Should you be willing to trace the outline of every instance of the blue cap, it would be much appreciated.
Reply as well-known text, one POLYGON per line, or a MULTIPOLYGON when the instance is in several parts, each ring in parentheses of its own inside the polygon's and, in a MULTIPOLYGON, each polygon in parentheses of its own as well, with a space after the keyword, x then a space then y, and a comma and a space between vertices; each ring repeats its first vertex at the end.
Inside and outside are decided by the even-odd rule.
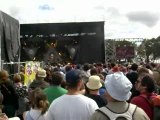
POLYGON ((81 74, 80 70, 72 70, 66 73, 66 82, 69 83, 74 83, 80 80, 81 78, 81 74))

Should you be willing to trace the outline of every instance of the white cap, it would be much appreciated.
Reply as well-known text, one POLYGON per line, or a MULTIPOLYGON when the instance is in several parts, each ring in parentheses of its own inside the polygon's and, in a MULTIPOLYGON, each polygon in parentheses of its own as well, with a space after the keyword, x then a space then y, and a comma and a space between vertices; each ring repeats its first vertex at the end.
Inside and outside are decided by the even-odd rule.
POLYGON ((116 72, 112 74, 106 76, 105 86, 107 91, 110 96, 116 100, 120 101, 124 101, 129 100, 130 96, 131 96, 131 92, 130 91, 132 87, 132 84, 126 76, 121 72, 116 72))

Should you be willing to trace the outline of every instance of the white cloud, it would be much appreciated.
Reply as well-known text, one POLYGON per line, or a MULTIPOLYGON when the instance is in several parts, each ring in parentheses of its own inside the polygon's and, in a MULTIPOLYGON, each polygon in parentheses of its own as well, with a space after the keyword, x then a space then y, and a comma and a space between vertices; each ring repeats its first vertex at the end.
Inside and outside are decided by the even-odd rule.
POLYGON ((0 0, 0 9, 5 12, 9 14, 17 19, 22 23, 53 22, 76 22, 101 21, 105 21, 105 37, 108 38, 129 38, 134 37, 132 38, 142 37, 147 38, 157 37, 160 35, 159 30, 160 32, 160 21, 157 16, 158 16, 160 12, 159 5, 159 0, 124 0, 118 1, 120 0, 0 0), (131 13, 141 13, 144 11, 148 11, 148 13, 154 13, 154 15, 152 14, 146 15, 146 13, 143 13, 144 17, 138 17, 135 21, 135 16, 131 15, 131 13), (145 16, 150 16, 149 19, 142 19, 146 17, 145 16), (126 15, 130 15, 131 16, 126 16, 126 15))

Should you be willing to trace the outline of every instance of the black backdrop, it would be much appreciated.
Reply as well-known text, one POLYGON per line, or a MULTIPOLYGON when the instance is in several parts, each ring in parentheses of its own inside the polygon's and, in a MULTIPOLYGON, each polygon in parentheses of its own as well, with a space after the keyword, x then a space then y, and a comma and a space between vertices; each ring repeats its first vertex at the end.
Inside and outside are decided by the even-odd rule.
MULTIPOLYGON (((20 54, 20 28, 19 21, 15 19, 7 14, 1 11, 0 12, 0 34, 1 40, 0 42, 1 46, 0 50, 1 48, 1 60, 5 61, 3 62, 6 63, 10 63, 11 61, 14 62, 20 62, 19 56, 20 54)), ((4 66, 3 64, 3 69, 9 70, 7 71, 12 74, 13 74, 13 73, 18 71, 18 66, 17 64, 9 65, 11 64, 6 64, 4 66)))
POLYGON ((51 54, 47 52, 50 51, 54 51, 51 53, 56 53, 52 56, 56 56, 60 55, 58 53, 62 54, 63 55, 58 57, 56 62, 63 62, 67 61, 68 62, 79 63, 83 63, 87 62, 91 63, 98 62, 104 62, 105 58, 104 45, 104 22, 80 22, 78 23, 51 23, 31 24, 21 24, 20 27, 21 43, 22 47, 21 52, 21 60, 24 61, 28 60, 32 60, 34 58, 29 57, 25 51, 24 48, 32 48, 36 47, 38 48, 37 52, 34 57, 35 57, 35 59, 40 61, 43 60, 47 62, 48 59, 46 59, 46 54, 51 54), (74 53, 72 56, 69 49, 73 48, 72 49, 74 48, 74 53), (49 45, 49 47, 45 46, 49 45), (53 46, 51 45, 54 44, 53 46))

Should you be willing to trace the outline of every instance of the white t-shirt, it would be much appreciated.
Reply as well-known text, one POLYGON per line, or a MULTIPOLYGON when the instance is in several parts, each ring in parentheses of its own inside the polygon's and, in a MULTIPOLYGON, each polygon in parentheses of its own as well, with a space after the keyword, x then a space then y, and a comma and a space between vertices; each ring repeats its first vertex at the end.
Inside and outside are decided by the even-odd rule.
POLYGON ((27 111, 25 115, 27 115, 25 116, 26 120, 28 119, 26 118, 30 118, 32 120, 45 120, 45 117, 46 113, 43 115, 41 115, 41 110, 30 109, 32 110, 28 111, 27 111), (29 117, 26 117, 28 116, 29 114, 29 117))
POLYGON ((98 110, 98 106, 95 101, 85 96, 80 94, 78 95, 67 95, 67 94, 60 97, 53 101, 50 107, 46 116, 46 120, 90 120, 91 116, 95 111, 97 108, 98 110))

